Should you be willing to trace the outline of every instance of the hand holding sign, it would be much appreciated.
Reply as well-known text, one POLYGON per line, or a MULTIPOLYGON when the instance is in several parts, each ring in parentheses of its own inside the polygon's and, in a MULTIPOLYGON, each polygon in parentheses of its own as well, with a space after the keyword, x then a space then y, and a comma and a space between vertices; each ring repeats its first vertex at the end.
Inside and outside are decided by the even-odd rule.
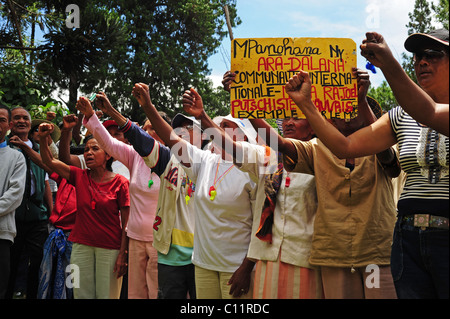
POLYGON ((230 87, 232 83, 235 79, 238 72, 233 72, 227 71, 224 75, 223 77, 222 84, 224 88, 224 90, 230 92, 230 87))

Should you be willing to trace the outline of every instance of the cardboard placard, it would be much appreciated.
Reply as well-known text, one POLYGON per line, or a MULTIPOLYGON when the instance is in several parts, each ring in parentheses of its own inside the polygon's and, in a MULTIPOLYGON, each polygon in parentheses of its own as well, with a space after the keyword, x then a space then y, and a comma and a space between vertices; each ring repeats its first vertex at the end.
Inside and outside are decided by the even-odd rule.
POLYGON ((308 71, 312 82, 312 100, 323 116, 329 119, 333 118, 350 119, 356 117, 357 113, 358 98, 357 81, 352 74, 352 68, 357 66, 357 57, 356 44, 352 39, 344 38, 254 38, 250 39, 234 39, 232 43, 231 56, 231 71, 237 72, 236 80, 231 86, 231 113, 234 118, 270 118, 305 117, 285 91, 285 85, 289 79, 301 70, 308 71))

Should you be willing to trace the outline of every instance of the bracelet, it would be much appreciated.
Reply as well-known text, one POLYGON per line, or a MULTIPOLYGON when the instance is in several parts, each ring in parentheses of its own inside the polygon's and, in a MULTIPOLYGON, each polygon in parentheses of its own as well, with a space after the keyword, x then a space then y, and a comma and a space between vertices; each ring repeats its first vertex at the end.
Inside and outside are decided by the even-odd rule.
POLYGON ((126 123, 122 126, 117 127, 119 128, 119 130, 123 130, 128 124, 129 123, 129 119, 127 119, 126 123))

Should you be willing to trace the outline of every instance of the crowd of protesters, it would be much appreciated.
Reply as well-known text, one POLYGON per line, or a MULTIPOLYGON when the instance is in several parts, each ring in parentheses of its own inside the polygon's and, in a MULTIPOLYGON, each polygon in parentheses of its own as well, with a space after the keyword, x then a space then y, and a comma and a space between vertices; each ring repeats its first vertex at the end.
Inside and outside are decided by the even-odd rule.
MULTIPOLYGON (((25 107, 0 107, 0 299, 24 298, 31 299, 373 299, 449 298, 448 242, 449 224, 449 31, 441 29, 426 34, 413 34, 406 39, 405 48, 413 53, 418 85, 410 79, 393 56, 381 34, 369 32, 360 47, 362 55, 383 72, 400 106, 386 112, 367 93, 370 85, 369 74, 361 69, 352 69, 358 84, 358 116, 351 120, 326 120, 311 100, 311 81, 308 73, 302 70, 285 84, 285 91, 307 117, 281 119, 278 131, 261 119, 237 119, 229 115, 210 118, 200 93, 191 88, 184 92, 182 101, 186 115, 179 113, 172 120, 153 105, 147 84, 135 83, 132 93, 147 117, 141 126, 122 115, 103 92, 97 93, 95 101, 82 97, 77 102, 78 116, 68 114, 58 126, 49 112, 47 119, 32 119, 25 107), (82 125, 86 131, 83 142, 79 131, 82 125), (111 119, 101 122, 102 115, 111 119)), ((224 75, 223 88, 228 91, 236 75, 232 70, 224 75)))

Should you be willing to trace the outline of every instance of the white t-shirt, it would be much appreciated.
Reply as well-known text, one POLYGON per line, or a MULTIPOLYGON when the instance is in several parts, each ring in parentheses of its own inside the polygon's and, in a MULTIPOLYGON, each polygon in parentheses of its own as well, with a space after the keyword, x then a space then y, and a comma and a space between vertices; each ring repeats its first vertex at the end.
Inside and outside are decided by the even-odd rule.
POLYGON ((247 254, 251 236, 253 216, 252 209, 256 195, 256 185, 250 178, 248 174, 241 171, 230 162, 223 161, 219 155, 199 149, 189 144, 188 150, 191 167, 186 167, 185 170, 189 177, 195 182, 196 186, 194 201, 196 215, 195 220, 194 251, 192 260, 195 265, 209 270, 234 273, 242 263, 247 254), (217 194, 212 202, 209 195, 210 187, 215 184, 217 194))

